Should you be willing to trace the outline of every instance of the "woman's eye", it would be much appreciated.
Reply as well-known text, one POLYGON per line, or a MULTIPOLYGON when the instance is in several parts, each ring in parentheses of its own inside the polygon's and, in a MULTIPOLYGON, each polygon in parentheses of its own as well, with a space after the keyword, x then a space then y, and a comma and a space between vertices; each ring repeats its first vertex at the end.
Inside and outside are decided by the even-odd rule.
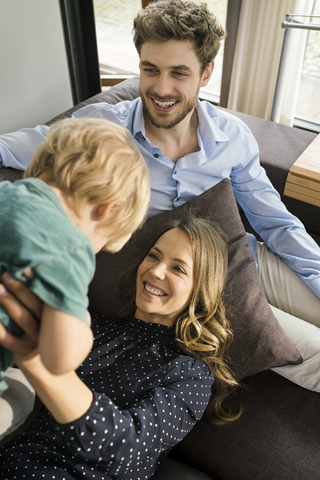
POLYGON ((149 258, 157 260, 158 258, 158 257, 155 253, 151 252, 148 254, 148 256, 149 258))
POLYGON ((182 268, 179 266, 175 266, 174 268, 177 272, 182 274, 185 275, 186 275, 186 271, 182 268))

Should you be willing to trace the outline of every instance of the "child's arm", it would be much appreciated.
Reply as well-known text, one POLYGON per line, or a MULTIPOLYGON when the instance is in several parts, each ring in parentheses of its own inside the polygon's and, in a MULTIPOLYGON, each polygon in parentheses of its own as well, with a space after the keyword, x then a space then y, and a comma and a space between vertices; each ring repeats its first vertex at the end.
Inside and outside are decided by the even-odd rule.
MULTIPOLYGON (((41 359, 45 367, 53 374, 60 375, 68 372, 77 369, 87 356, 92 348, 93 340, 93 335, 90 326, 78 318, 54 308, 44 303, 41 319, 39 339, 39 348, 41 359)), ((88 319, 90 318, 88 312, 88 319)))

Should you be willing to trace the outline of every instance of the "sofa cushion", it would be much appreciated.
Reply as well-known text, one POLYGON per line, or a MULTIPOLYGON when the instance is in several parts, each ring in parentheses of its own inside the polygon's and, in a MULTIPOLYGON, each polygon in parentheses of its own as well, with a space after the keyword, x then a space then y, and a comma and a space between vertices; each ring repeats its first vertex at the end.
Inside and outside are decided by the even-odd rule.
POLYGON ((302 388, 271 371, 266 371, 245 379, 243 388, 234 397, 230 398, 230 407, 237 408, 241 403, 244 408, 243 414, 237 421, 221 426, 213 426, 203 417, 182 441, 174 447, 170 456, 204 472, 210 477, 222 480, 318 480, 320 469, 319 438, 320 410, 320 394, 302 388))
POLYGON ((225 292, 225 302, 234 335, 234 340, 230 350, 231 367, 239 379, 272 367, 293 363, 299 363, 301 359, 300 355, 291 343, 277 322, 258 283, 255 265, 244 228, 239 215, 230 180, 224 179, 208 191, 177 208, 160 214, 148 220, 142 229, 138 231, 122 250, 115 254, 100 252, 97 256, 97 266, 95 276, 90 286, 89 296, 91 313, 102 313, 108 317, 116 316, 120 303, 117 287, 121 273, 132 263, 135 256, 148 243, 150 238, 171 218, 178 218, 191 213, 196 216, 208 218, 218 223, 226 234, 229 242, 229 262, 228 275, 225 292))
POLYGON ((212 478, 201 472, 187 465, 183 462, 180 462, 168 457, 161 465, 154 475, 149 480, 212 480, 212 478))
POLYGON ((139 96, 139 75, 132 78, 124 81, 103 92, 97 94, 69 109, 65 112, 55 117, 45 124, 49 125, 61 119, 71 116, 73 112, 87 105, 97 103, 105 102, 113 105, 125 100, 133 100, 139 96))

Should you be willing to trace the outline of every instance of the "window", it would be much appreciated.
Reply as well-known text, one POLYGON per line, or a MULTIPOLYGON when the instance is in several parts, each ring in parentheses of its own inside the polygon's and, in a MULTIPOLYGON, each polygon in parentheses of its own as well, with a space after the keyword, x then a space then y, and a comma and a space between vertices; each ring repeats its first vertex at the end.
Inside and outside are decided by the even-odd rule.
MULTIPOLYGON (((311 30, 308 34, 308 38, 303 65, 295 117, 294 125, 306 128, 310 128, 320 133, 320 31, 311 30)), ((315 0, 312 23, 320 24, 320 0, 315 0)))
POLYGON ((94 0, 95 19, 99 61, 101 74, 113 75, 126 74, 136 74, 140 72, 138 66, 139 62, 138 55, 133 44, 133 36, 132 34, 133 20, 141 7, 141 0, 94 0))

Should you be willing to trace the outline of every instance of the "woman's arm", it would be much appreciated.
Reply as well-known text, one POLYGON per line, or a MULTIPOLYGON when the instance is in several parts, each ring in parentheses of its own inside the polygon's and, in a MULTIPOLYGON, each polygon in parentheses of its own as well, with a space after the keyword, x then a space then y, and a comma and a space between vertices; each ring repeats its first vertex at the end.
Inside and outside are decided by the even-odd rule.
POLYGON ((112 477, 130 478, 130 472, 138 473, 141 468, 141 476, 150 478, 158 465, 158 459, 165 456, 167 452, 185 436, 202 416, 210 398, 213 379, 206 366, 197 360, 185 358, 182 362, 174 361, 161 380, 160 385, 145 392, 142 399, 125 408, 119 408, 108 395, 94 392, 94 399, 88 412, 76 422, 66 425, 58 425, 57 428, 69 453, 101 471, 106 472, 112 477))
POLYGON ((93 398, 92 393, 73 371, 63 375, 53 375, 45 368, 41 360, 38 349, 39 321, 43 307, 42 302, 22 283, 5 273, 2 277, 2 285, 0 285, 0 303, 10 316, 25 332, 21 337, 12 336, 0 323, 0 343, 12 352, 17 365, 24 373, 34 388, 37 394, 58 423, 70 423, 81 417, 90 408, 93 398))
POLYGON ((40 399, 53 416, 58 423, 65 424, 75 421, 84 415, 90 407, 93 399, 93 395, 91 391, 80 379, 74 371, 61 375, 55 375, 49 372, 44 366, 41 360, 40 355, 35 352, 34 357, 27 359, 20 359, 17 363, 35 390, 40 399))

